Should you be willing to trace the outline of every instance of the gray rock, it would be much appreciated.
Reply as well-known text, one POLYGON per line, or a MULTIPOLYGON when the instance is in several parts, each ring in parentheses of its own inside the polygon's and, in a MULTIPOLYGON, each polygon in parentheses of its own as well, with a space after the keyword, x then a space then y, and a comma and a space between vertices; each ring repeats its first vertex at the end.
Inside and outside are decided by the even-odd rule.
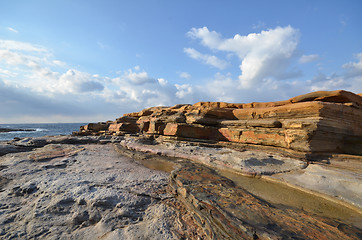
MULTIPOLYGON (((79 146, 63 144, 52 144, 27 152, 8 154, 0 157, 0 164, 8 167, 0 169, 0 175, 3 179, 7 179, 0 192, 0 239, 12 239, 16 238, 31 239, 37 238, 46 239, 128 239, 132 238, 149 239, 176 239, 172 232, 172 227, 176 226, 175 222, 174 209, 161 201, 165 196, 167 182, 168 174, 163 172, 148 169, 130 159, 119 155, 114 149, 112 145, 97 145, 91 144, 79 146), (83 150, 74 155, 68 155, 69 151, 76 151, 78 147, 83 150), (44 156, 52 156, 40 161, 32 159, 43 159, 44 156), (61 165, 62 167, 48 167, 61 165)), ((45 141, 32 141, 33 145, 41 145, 45 141)), ((23 145, 30 145, 31 140, 23 140, 23 145)), ((64 141, 64 139, 58 138, 52 141, 64 141)))
POLYGON ((12 145, 11 145, 7 143, 2 142, 1 144, 0 142, 0 156, 2 156, 9 153, 13 153, 20 152, 28 149, 24 149, 24 148, 12 145))

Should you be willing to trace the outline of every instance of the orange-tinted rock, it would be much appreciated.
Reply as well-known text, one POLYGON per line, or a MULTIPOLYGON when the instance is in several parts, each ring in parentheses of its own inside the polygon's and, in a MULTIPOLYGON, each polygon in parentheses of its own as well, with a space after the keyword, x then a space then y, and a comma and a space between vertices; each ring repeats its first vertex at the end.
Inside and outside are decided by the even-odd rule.
POLYGON ((168 123, 163 131, 164 135, 172 136, 176 136, 184 138, 198 139, 213 140, 221 140, 220 138, 221 136, 216 128, 203 126, 201 125, 196 126, 196 125, 181 124, 177 123, 168 123))
POLYGON ((242 108, 243 104, 239 103, 235 103, 217 102, 199 102, 193 105, 193 106, 197 107, 210 108, 242 108))
POLYGON ((240 104, 220 102, 200 102, 193 105, 179 104, 172 107, 151 107, 136 113, 127 114, 111 123, 89 124, 81 128, 80 134, 91 134, 123 132, 135 133, 139 132, 150 134, 172 136, 197 140, 226 141, 243 144, 249 144, 281 147, 298 151, 311 153, 328 152, 357 154, 362 155, 362 97, 347 91, 340 90, 338 91, 322 91, 305 94, 283 101, 240 104))
POLYGON ((323 107, 323 103, 319 102, 307 102, 303 103, 290 104, 274 107, 253 108, 241 109, 233 109, 233 113, 236 118, 241 120, 256 119, 291 119, 300 118, 313 117, 318 116, 320 111, 323 107))
POLYGON ((297 102, 316 101, 328 102, 341 103, 351 103, 353 102, 360 106, 362 106, 362 98, 359 96, 353 93, 346 91, 342 90, 339 90, 335 91, 319 91, 306 94, 295 97, 289 100, 293 103, 297 102))
POLYGON ((90 123, 82 127, 86 131, 93 131, 95 132, 107 130, 109 126, 109 124, 104 122, 101 122, 97 123, 90 123))

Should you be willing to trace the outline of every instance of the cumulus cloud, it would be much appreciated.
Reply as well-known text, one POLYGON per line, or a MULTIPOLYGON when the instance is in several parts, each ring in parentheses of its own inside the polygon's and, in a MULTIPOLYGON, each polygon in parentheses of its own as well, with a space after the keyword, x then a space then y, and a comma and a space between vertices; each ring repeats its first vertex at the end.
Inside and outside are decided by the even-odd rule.
POLYGON ((243 36, 237 34, 232 38, 222 38, 221 34, 214 31, 209 31, 208 27, 198 28, 192 28, 187 35, 194 39, 199 39, 202 45, 212 50, 225 51, 237 55, 241 62, 240 66, 241 74, 239 76, 240 86, 243 88, 250 88, 259 84, 271 78, 276 79, 283 79, 286 75, 290 75, 294 76, 296 74, 286 74, 291 59, 295 54, 299 39, 299 31, 289 26, 285 27, 279 27, 258 33, 253 33, 243 36))
POLYGON ((329 76, 326 75, 322 73, 318 73, 312 80, 308 80, 307 83, 310 87, 310 91, 332 90, 342 89, 346 89, 351 86, 350 85, 346 80, 343 75, 340 75, 335 73, 329 76))
POLYGON ((210 65, 217 68, 221 69, 225 69, 226 68, 228 64, 226 61, 222 60, 215 56, 206 54, 203 54, 192 48, 184 48, 184 52, 187 53, 188 56, 196 60, 198 60, 205 64, 210 65))
POLYGON ((343 65, 342 68, 346 70, 347 74, 347 76, 352 77, 357 76, 361 76, 362 74, 362 53, 358 53, 357 55, 356 53, 354 57, 359 61, 357 62, 350 62, 343 65))
POLYGON ((326 74, 320 72, 312 78, 308 80, 299 80, 277 81, 279 80, 269 78, 257 86, 254 86, 252 91, 249 89, 239 89, 235 87, 238 83, 238 80, 234 80, 231 75, 224 75, 220 73, 215 74, 214 78, 204 85, 200 86, 194 86, 194 92, 211 101, 242 102, 263 101, 274 101, 288 98, 313 91, 318 91, 322 90, 327 91, 343 89, 357 93, 362 93, 362 54, 355 54, 356 61, 347 63, 342 65, 340 70, 330 74, 326 74))
POLYGON ((52 67, 66 67, 65 63, 54 58, 49 50, 41 46, 37 46, 29 43, 6 40, 0 40, 0 68, 2 64, 3 71, 1 71, 4 82, 14 86, 21 86, 30 89, 31 91, 40 93, 45 95, 52 96, 57 94, 78 93, 94 92, 103 90, 103 79, 93 75, 73 69, 65 70, 63 74, 52 70, 52 67))
POLYGON ((99 76, 95 75, 92 76, 91 74, 83 72, 78 71, 74 69, 70 69, 59 77, 59 80, 57 85, 58 89, 60 88, 62 92, 80 93, 87 92, 100 91, 104 89, 104 86, 100 83, 99 79, 98 81, 99 76))
MULTIPOLYGON (((291 72, 288 68, 290 61, 297 55, 295 49, 298 42, 298 31, 290 27, 273 29, 243 36, 237 35, 233 38, 225 39, 220 34, 205 28, 191 30, 188 34, 191 38, 199 39, 202 44, 214 52, 223 51, 238 57, 238 64, 240 64, 241 74, 217 73, 206 82, 200 83, 186 84, 171 82, 161 76, 151 76, 139 66, 119 71, 116 76, 106 76, 80 71, 55 58, 51 51, 41 46, 28 43, 0 40, 0 109, 2 113, 0 121, 4 122, 8 121, 17 122, 16 118, 27 119, 31 121, 68 121, 98 121, 117 118, 124 113, 138 111, 147 107, 163 105, 170 106, 179 103, 194 103, 200 101, 217 101, 236 102, 269 101, 285 99, 314 90, 327 90, 344 89, 362 93, 362 52, 355 55, 356 60, 343 64, 340 71, 330 74, 321 73, 308 81, 293 79, 295 72, 291 72)), ((201 54, 200 60, 209 55, 200 53, 191 47, 190 53, 201 54)), ((176 73, 182 78, 186 79, 191 76, 186 72, 176 73)))
POLYGON ((21 42, 1 40, 0 45, 0 103, 1 109, 4 113, 0 118, 2 122, 10 121, 17 122, 16 118, 21 117, 30 121, 52 121, 58 117, 59 121, 66 121, 67 117, 78 122, 82 117, 92 119, 91 116, 98 116, 100 120, 106 120, 105 116, 112 116, 111 120, 126 112, 137 111, 147 107, 161 105, 171 105, 184 101, 183 97, 188 98, 192 87, 181 85, 177 87, 163 78, 153 78, 139 66, 124 71, 120 71, 119 76, 108 77, 81 71, 74 68, 68 68, 68 64, 55 58, 51 51, 41 46, 21 42))
POLYGON ((185 98, 186 97, 191 94, 192 94, 192 87, 188 84, 178 85, 180 84, 175 84, 176 90, 177 88, 176 96, 181 99, 185 98))
POLYGON ((303 64, 303 63, 307 63, 315 61, 319 59, 319 55, 317 54, 312 54, 310 55, 302 55, 299 60, 299 62, 303 64))
POLYGON ((185 72, 180 72, 179 75, 180 78, 189 79, 191 78, 191 75, 189 73, 185 72))
POLYGON ((306 81, 310 86, 310 91, 325 90, 332 90, 343 89, 351 91, 357 93, 362 93, 362 53, 358 53, 353 56, 358 60, 355 62, 350 62, 346 63, 341 66, 342 71, 337 72, 327 75, 323 73, 318 73, 313 79, 306 81))
POLYGON ((166 86, 168 83, 168 81, 163 78, 158 78, 157 80, 160 85, 162 86, 166 86))
MULTIPOLYGON (((124 73, 122 77, 122 79, 128 80, 135 84, 140 85, 147 83, 157 82, 156 81, 156 80, 152 78, 149 77, 147 72, 144 71, 140 72, 135 72, 131 69, 130 69, 124 73)), ((134 70, 139 71, 139 66, 136 66, 134 70)))

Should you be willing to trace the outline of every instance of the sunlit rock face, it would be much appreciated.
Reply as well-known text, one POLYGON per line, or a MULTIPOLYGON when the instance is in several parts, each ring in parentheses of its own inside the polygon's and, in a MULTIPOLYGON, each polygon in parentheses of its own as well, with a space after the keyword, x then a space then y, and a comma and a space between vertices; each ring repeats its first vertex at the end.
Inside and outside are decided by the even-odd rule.
POLYGON ((112 122, 89 124, 82 127, 76 135, 101 135, 148 134, 158 136, 165 136, 170 138, 203 141, 226 142, 240 144, 277 147, 294 151, 314 154, 321 153, 342 153, 362 155, 362 96, 349 92, 340 90, 338 91, 319 91, 295 97, 285 101, 258 103, 250 103, 200 102, 193 105, 176 105, 172 107, 152 107, 138 112, 126 114, 112 122))

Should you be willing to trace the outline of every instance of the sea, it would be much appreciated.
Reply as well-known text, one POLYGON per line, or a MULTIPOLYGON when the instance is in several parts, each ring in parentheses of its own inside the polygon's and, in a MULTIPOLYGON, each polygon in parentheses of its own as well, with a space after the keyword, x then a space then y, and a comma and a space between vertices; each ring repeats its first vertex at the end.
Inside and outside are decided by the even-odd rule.
POLYGON ((0 128, 21 129, 35 130, 33 131, 22 131, 4 132, 0 132, 0 141, 6 141, 11 140, 17 137, 19 138, 32 137, 50 136, 61 135, 68 135, 75 131, 79 131, 81 125, 85 125, 88 123, 46 123, 44 124, 0 124, 0 128))

